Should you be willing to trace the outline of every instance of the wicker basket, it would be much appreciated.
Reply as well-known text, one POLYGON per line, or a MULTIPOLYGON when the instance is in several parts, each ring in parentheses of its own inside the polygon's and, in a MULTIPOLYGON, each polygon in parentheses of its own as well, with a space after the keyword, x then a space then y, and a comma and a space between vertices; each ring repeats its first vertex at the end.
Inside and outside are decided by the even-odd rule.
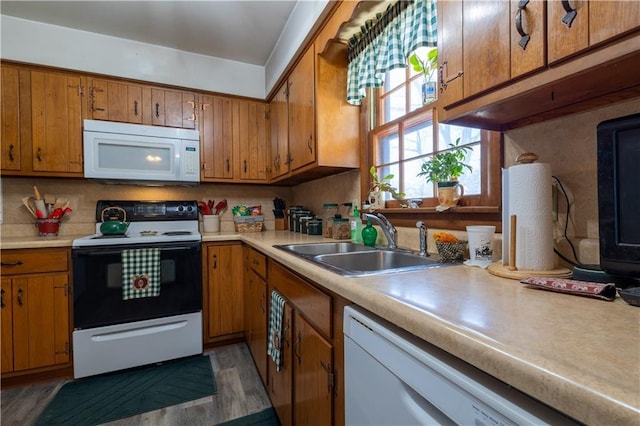
POLYGON ((442 262, 448 263, 453 262, 460 261, 464 260, 464 256, 466 249, 467 241, 449 242, 440 242, 436 241, 436 246, 439 254, 441 258, 442 262))
POLYGON ((264 219, 264 215, 258 216, 234 216, 234 223, 235 231, 239 233, 260 232, 262 231, 264 219))

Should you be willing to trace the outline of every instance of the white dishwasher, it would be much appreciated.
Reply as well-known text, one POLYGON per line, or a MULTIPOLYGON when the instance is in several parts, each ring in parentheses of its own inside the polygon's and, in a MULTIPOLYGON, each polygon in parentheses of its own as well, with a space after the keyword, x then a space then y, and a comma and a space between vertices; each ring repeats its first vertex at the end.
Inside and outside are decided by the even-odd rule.
POLYGON ((347 425, 456 425, 472 425, 476 426, 505 425, 579 424, 571 419, 464 362, 359 307, 348 306, 344 312, 345 356, 345 417, 347 425))

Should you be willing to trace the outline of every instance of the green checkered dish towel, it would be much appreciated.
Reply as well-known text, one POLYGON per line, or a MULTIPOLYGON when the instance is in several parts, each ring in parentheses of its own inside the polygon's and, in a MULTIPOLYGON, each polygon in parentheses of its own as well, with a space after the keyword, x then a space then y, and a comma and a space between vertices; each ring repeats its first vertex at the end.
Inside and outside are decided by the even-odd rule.
POLYGON ((276 365, 277 372, 281 370, 283 363, 282 354, 283 332, 283 317, 285 300, 278 292, 274 290, 271 295, 269 328, 268 354, 276 365))
POLYGON ((160 292, 161 274, 160 248, 145 248, 143 249, 137 249, 123 250, 122 255, 122 284, 123 300, 159 296, 160 292))

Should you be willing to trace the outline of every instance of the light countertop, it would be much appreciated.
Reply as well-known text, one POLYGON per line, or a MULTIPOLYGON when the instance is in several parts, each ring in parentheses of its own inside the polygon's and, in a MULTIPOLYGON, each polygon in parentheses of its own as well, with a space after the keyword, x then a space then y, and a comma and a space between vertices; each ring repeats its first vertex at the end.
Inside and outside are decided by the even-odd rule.
MULTIPOLYGON (((258 233, 203 234, 203 242, 238 240, 244 241, 310 280, 347 299, 533 397, 582 422, 595 425, 640 425, 640 309, 629 305, 619 298, 612 302, 528 288, 517 281, 493 276, 483 269, 459 265, 427 270, 357 278, 340 276, 274 247, 278 244, 327 241, 321 237, 308 236, 285 231, 268 231, 258 233)), ((70 246, 73 236, 50 240, 34 238, 29 241, 2 238, 2 249, 70 246)))

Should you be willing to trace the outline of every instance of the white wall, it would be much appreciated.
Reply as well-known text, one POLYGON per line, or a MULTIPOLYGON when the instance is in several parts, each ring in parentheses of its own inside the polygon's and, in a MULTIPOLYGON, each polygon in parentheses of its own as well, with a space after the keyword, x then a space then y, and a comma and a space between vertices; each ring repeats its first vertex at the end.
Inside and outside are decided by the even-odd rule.
POLYGON ((1 45, 0 56, 4 59, 69 69, 222 93, 264 99, 282 73, 328 3, 328 0, 300 1, 294 9, 265 67, 197 54, 84 31, 1 15, 1 45), (268 76, 265 84, 265 69, 268 76))

